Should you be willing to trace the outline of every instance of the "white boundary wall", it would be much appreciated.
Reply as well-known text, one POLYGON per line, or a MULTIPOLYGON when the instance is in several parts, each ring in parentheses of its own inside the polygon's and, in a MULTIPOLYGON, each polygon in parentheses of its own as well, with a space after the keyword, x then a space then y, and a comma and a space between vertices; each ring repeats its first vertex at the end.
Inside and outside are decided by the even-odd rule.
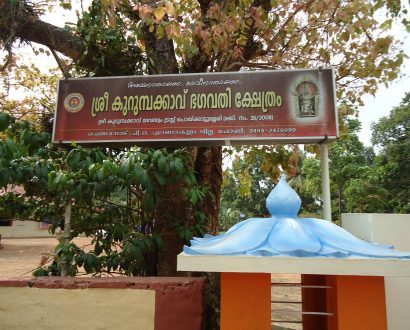
MULTIPOLYGON (((394 245, 396 250, 410 251, 410 214, 385 214, 347 213, 342 215, 342 227, 358 237, 374 243, 394 245)), ((409 328, 410 320, 410 314, 408 311, 410 304, 410 277, 385 277, 385 285, 388 325, 388 330, 401 330, 409 328)))

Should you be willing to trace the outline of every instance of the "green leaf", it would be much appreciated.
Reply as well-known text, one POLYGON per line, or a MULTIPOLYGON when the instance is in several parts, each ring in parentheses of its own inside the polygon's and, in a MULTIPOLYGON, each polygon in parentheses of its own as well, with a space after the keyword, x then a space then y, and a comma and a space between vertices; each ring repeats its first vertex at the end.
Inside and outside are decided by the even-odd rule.
POLYGON ((156 171, 155 170, 154 175, 158 182, 161 186, 165 185, 166 181, 165 177, 161 174, 158 172, 156 171))
POLYGON ((97 173, 97 178, 99 181, 103 181, 105 177, 104 169, 102 168, 101 167, 97 173))
POLYGON ((133 176, 133 183, 137 185, 140 183, 142 183, 145 178, 144 176, 146 173, 142 166, 138 164, 135 168, 132 174, 133 176))
POLYGON ((5 146, 8 152, 11 156, 15 155, 18 151, 17 147, 14 142, 10 139, 7 139, 5 146))
POLYGON ((189 189, 188 196, 189 199, 193 205, 197 205, 196 204, 198 201, 198 197, 195 190, 193 189, 191 189, 190 191, 189 189))
POLYGON ((71 150, 67 156, 67 163, 71 168, 76 169, 78 168, 78 165, 81 157, 81 153, 74 149, 72 150, 71 150))
POLYGON ((184 170, 184 166, 181 160, 182 159, 177 158, 176 160, 175 158, 174 165, 175 169, 177 174, 180 175, 182 175, 184 170))
POLYGON ((158 160, 158 168, 160 172, 164 172, 166 168, 166 159, 167 161, 166 157, 160 157, 158 160))
POLYGON ((64 245, 61 243, 59 244, 55 247, 54 252, 56 255, 60 255, 64 248, 64 245))
POLYGON ((104 160, 103 162, 103 166, 104 174, 105 176, 114 175, 115 175, 116 171, 116 167, 114 163, 108 160, 104 160))
POLYGON ((149 194, 146 194, 143 200, 143 206, 147 208, 147 210, 153 210, 154 208, 154 195, 153 197, 152 193, 147 193, 149 194))
POLYGON ((162 152, 159 148, 158 150, 156 150, 153 154, 152 158, 155 160, 156 160, 160 157, 162 156, 162 152))
POLYGON ((97 256, 101 254, 103 250, 103 246, 97 243, 95 246, 95 253, 97 256))
POLYGON ((115 256, 113 256, 112 261, 112 267, 115 272, 118 268, 119 264, 119 259, 115 256))
POLYGON ((144 171, 141 174, 141 185, 142 185, 144 189, 151 189, 152 186, 150 178, 146 170, 142 170, 144 171))
POLYGON ((118 242, 123 240, 124 234, 123 229, 119 226, 115 228, 113 234, 113 238, 115 242, 118 242))
POLYGON ((95 153, 95 161, 98 163, 104 162, 103 161, 105 157, 104 153, 100 150, 96 150, 95 153))
POLYGON ((32 272, 32 275, 35 277, 49 276, 49 272, 46 270, 40 267, 36 269, 32 272))
POLYGON ((153 238, 155 242, 155 243, 159 249, 162 249, 164 245, 164 242, 161 236, 157 235, 154 235, 153 238))
POLYGON ((61 172, 57 174, 54 181, 54 186, 56 187, 60 185, 60 186, 64 186, 67 180, 66 176, 61 172))
POLYGON ((139 249, 134 245, 132 243, 130 246, 130 254, 133 259, 137 259, 140 253, 139 249))

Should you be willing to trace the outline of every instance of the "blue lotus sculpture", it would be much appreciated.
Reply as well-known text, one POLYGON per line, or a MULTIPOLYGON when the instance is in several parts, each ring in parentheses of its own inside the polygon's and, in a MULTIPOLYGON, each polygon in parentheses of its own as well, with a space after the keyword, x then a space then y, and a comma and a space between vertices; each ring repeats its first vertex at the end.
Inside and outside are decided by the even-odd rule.
POLYGON ((394 250, 390 247, 370 243, 354 236, 342 228, 328 221, 312 218, 301 218, 297 217, 301 204, 301 200, 295 191, 289 185, 283 176, 269 195, 266 201, 267 208, 272 216, 268 218, 251 218, 238 223, 232 227, 224 234, 217 236, 207 235, 203 238, 194 238, 191 242, 191 247, 184 246, 184 252, 189 255, 239 255, 272 256, 315 257, 358 258, 403 258, 410 259, 410 252, 402 252, 394 250))

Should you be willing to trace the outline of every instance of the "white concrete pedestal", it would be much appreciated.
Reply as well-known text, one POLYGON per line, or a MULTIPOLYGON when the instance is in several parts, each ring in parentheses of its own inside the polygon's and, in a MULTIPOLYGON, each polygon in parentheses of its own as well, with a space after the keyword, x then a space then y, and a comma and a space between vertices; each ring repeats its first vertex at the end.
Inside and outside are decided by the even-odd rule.
MULTIPOLYGON (((365 213, 359 214, 347 213, 342 215, 342 227, 350 232, 354 235, 360 238, 374 243, 394 245, 396 250, 410 251, 410 214, 369 214, 365 213)), ((410 314, 408 311, 410 304, 410 277, 385 277, 385 286, 388 330, 399 330, 408 329, 410 324, 410 314)))

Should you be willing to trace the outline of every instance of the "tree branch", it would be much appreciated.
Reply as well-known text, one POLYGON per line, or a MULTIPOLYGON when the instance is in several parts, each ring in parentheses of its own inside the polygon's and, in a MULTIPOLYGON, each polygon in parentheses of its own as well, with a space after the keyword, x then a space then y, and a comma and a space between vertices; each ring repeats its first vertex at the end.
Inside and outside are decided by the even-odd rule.
MULTIPOLYGON (((250 61, 256 57, 263 55, 263 46, 261 41, 253 40, 258 30, 255 23, 255 19, 251 16, 251 24, 248 25, 246 33, 247 40, 245 45, 243 48, 243 54, 242 56, 244 61, 246 62, 250 61)), ((249 13, 251 13, 251 10, 260 7, 266 12, 269 12, 272 8, 270 0, 254 0, 251 5, 249 9, 249 13)), ((236 70, 240 68, 237 64, 236 66, 229 63, 227 67, 232 67, 236 70)))
POLYGON ((55 50, 51 48, 49 48, 51 53, 56 61, 58 65, 58 66, 62 73, 65 78, 71 78, 71 76, 67 67, 64 62, 65 61, 62 61, 55 50))
MULTIPOLYGON (((166 74, 179 73, 178 63, 176 59, 175 52, 172 40, 170 40, 165 36, 159 39, 155 29, 152 33, 149 30, 149 26, 145 25, 143 28, 143 36, 145 43, 147 56, 149 60, 153 63, 153 67, 149 67, 150 74, 166 74)), ((157 0, 146 0, 141 2, 148 5, 153 8, 157 7, 157 0)))
POLYGON ((266 51, 268 52, 273 46, 277 41, 280 35, 281 31, 286 31, 286 27, 294 18, 301 10, 311 5, 314 1, 315 0, 311 0, 304 4, 300 4, 300 5, 296 7, 295 11, 291 14, 279 28, 276 34, 274 35, 269 44, 266 51))
POLYGON ((5 42, 12 42, 17 38, 23 41, 39 43, 63 54, 75 60, 81 55, 81 41, 78 37, 66 30, 40 20, 35 12, 26 4, 23 5, 23 9, 16 11, 16 6, 10 1, 4 0, 0 0, 0 39, 5 42), (11 36, 13 40, 8 40, 11 36))

